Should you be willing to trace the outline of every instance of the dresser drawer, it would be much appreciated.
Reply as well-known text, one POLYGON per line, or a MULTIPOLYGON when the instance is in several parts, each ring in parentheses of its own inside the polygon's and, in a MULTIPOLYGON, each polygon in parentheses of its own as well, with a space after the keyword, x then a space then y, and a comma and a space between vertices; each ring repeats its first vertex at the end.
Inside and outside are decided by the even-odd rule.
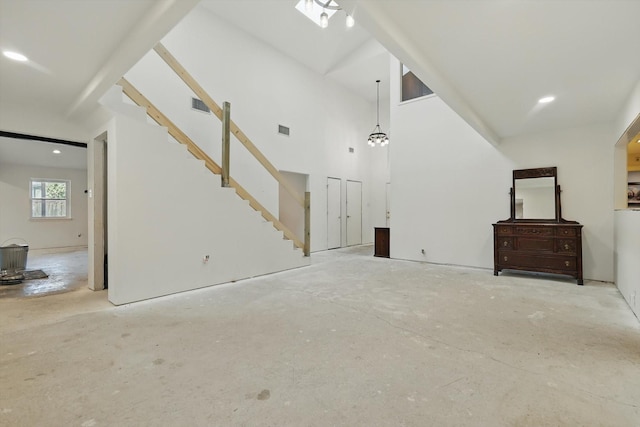
POLYGON ((557 249, 556 249, 558 253, 576 253, 577 245, 577 243, 575 239, 557 239, 556 241, 557 245, 557 249))
POLYGON ((536 252, 545 252, 554 253, 554 238, 546 238, 543 236, 531 235, 531 237, 524 237, 524 236, 516 238, 516 246, 517 250, 523 251, 536 252))
POLYGON ((502 250, 505 249, 513 249, 513 238, 511 237, 496 237, 497 239, 497 244, 498 248, 502 250))
POLYGON ((495 226, 495 230, 498 235, 512 234, 514 227, 506 226, 495 226))
POLYGON ((564 237, 564 236, 569 237, 575 237, 577 234, 577 229, 573 227, 558 227, 557 230, 557 236, 564 237))
POLYGON ((553 227, 547 227, 525 226, 519 226, 515 228, 515 234, 519 235, 530 236, 553 236, 554 232, 553 227))
POLYGON ((575 256, 535 256, 513 252, 500 252, 498 262, 502 268, 539 269, 544 269, 550 271, 575 271, 577 263, 575 256))

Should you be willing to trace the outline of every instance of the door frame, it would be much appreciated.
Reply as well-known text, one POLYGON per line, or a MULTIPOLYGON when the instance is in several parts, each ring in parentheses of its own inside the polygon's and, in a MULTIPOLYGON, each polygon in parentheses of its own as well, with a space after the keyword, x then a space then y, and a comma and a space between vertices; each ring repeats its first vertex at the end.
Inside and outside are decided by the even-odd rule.
POLYGON ((353 246, 362 245, 363 236, 362 227, 363 226, 362 219, 362 192, 363 182, 358 180, 352 180, 346 179, 346 194, 345 198, 346 212, 347 216, 345 224, 346 228, 346 246, 353 246), (348 190, 349 186, 349 182, 358 183, 360 184, 360 243, 356 243, 350 245, 348 241, 349 233, 349 208, 348 204, 349 200, 349 192, 348 190))
POLYGON ((88 195, 88 232, 88 287, 94 291, 106 289, 106 277, 105 258, 107 250, 107 217, 106 213, 107 197, 107 154, 108 134, 106 131, 94 138, 88 147, 88 195))
POLYGON ((342 229, 342 183, 342 178, 332 177, 327 176, 327 181, 327 241, 327 250, 341 248, 342 246, 342 240, 343 236, 342 229), (339 217, 338 215, 339 223, 339 242, 338 246, 334 247, 330 247, 329 242, 329 206, 330 202, 329 197, 329 180, 337 180, 338 182, 339 196, 338 194, 339 208, 339 217))

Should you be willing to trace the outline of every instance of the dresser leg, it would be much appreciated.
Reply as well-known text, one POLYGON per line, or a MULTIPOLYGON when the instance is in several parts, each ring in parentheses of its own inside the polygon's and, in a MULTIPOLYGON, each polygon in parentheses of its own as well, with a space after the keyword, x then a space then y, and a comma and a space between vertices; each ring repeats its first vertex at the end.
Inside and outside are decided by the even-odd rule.
POLYGON ((578 279, 577 281, 577 285, 581 285, 582 287, 583 283, 583 279, 578 279))
POLYGON ((499 274, 498 275, 498 270, 495 270, 494 268, 494 276, 498 276, 499 274))

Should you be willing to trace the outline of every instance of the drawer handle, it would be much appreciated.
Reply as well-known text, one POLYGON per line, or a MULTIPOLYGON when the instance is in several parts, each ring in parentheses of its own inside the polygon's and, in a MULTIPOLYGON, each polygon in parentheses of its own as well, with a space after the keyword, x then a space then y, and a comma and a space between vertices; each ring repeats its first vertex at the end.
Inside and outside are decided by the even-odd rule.
POLYGON ((504 241, 503 246, 506 247, 508 246, 508 242, 506 241, 504 241))
POLYGON ((567 244, 565 244, 564 247, 565 250, 569 250, 569 245, 567 244))
POLYGON ((508 257, 506 256, 504 256, 504 261, 508 261, 508 257))
POLYGON ((565 261, 565 266, 569 267, 570 263, 569 261, 565 261))
POLYGON ((563 230, 563 232, 565 235, 568 234, 568 230, 563 230))

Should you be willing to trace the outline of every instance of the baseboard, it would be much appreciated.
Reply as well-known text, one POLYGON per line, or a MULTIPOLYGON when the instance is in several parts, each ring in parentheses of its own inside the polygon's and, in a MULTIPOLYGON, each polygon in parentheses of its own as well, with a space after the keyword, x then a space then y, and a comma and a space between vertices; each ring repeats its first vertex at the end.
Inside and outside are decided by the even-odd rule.
POLYGON ((45 248, 29 249, 29 254, 36 255, 40 255, 56 253, 72 252, 84 250, 88 250, 88 246, 69 246, 67 247, 45 248))

